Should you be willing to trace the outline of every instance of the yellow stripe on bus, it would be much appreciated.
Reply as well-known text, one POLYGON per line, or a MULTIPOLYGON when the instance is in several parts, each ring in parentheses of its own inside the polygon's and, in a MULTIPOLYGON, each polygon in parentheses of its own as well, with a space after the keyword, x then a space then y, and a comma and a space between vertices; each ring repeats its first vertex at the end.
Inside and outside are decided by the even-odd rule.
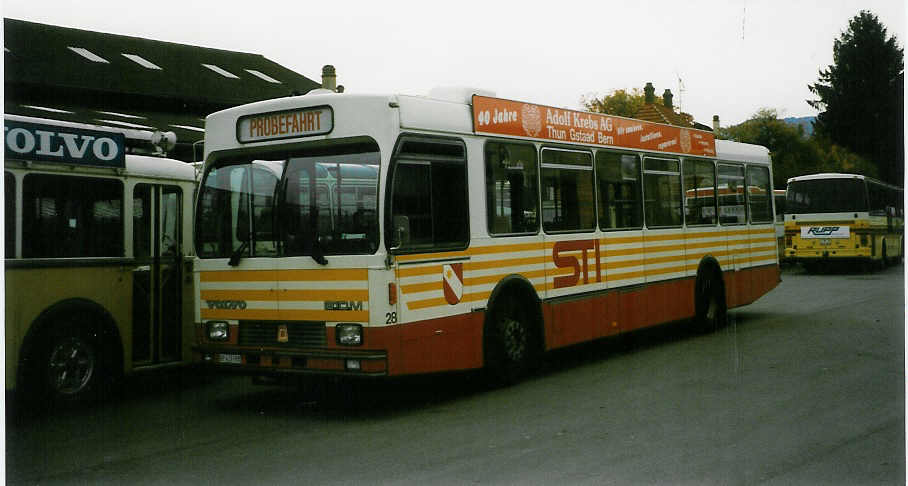
POLYGON ((201 315, 202 319, 226 319, 249 320, 298 320, 321 321, 369 322, 369 311, 336 311, 314 310, 303 310, 289 309, 285 310, 269 309, 247 309, 243 310, 211 309, 201 308, 201 315))
POLYGON ((289 289, 275 290, 253 290, 202 290, 199 297, 203 300, 232 300, 255 301, 311 301, 342 300, 368 301, 368 290, 348 290, 344 289, 330 290, 293 290, 289 289))
POLYGON ((367 269, 336 269, 326 270, 318 269, 313 270, 299 269, 295 270, 232 270, 206 271, 200 272, 200 282, 250 282, 273 281, 364 281, 368 279, 367 269))

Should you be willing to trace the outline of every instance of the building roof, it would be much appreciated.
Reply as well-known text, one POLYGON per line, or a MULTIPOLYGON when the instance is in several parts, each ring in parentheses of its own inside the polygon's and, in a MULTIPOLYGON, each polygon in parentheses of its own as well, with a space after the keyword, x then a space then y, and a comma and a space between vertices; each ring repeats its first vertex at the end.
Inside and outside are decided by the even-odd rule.
POLYGON ((48 25, 7 18, 4 22, 4 41, 5 113, 117 127, 172 131, 178 135, 178 146, 202 140, 205 116, 212 112, 245 103, 309 92, 320 84, 257 54, 237 52, 48 25))
POLYGON ((690 120, 687 120, 683 114, 676 113, 672 108, 655 103, 646 103, 634 116, 634 118, 654 122, 686 127, 692 127, 693 125, 690 120))

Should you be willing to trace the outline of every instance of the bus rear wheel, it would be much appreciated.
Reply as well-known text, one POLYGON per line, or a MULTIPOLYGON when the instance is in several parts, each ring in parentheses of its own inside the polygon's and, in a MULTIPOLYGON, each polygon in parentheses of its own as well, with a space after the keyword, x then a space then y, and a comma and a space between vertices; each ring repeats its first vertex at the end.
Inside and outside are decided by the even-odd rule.
POLYGON ((695 310, 696 314, 695 321, 697 328, 703 332, 712 332, 724 326, 727 320, 727 309, 725 299, 724 283, 718 270, 710 270, 698 275, 695 286, 695 310))
POLYGON ((495 384, 507 385, 517 382, 531 370, 538 360, 539 341, 532 325, 531 314, 527 305, 523 304, 514 296, 509 296, 495 304, 490 317, 490 321, 486 327, 485 348, 486 366, 492 380, 495 384))

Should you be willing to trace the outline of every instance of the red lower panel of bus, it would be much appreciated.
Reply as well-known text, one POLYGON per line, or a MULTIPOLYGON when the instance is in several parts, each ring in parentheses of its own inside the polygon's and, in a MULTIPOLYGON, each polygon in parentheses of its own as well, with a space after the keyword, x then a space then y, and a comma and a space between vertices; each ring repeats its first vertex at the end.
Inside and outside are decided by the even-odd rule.
MULTIPOLYGON (((694 314, 694 277, 609 292, 594 297, 544 303, 542 309, 545 327, 546 349, 553 349, 668 322, 691 318, 694 314)), ((482 347, 484 312, 474 312, 469 314, 436 319, 422 322, 369 330, 369 347, 380 347, 388 351, 389 375, 394 375, 477 368, 483 366, 482 347)), ((773 265, 724 273, 728 308, 749 304, 776 286, 779 281, 779 268, 773 265)))

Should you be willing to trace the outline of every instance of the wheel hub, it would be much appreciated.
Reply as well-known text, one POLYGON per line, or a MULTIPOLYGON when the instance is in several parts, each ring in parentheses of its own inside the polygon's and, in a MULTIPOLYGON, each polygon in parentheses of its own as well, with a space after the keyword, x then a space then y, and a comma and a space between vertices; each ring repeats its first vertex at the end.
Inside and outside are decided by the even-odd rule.
POLYGON ((64 395, 72 395, 83 391, 92 378, 94 370, 94 355, 91 348, 82 340, 75 338, 58 343, 51 352, 48 365, 49 383, 55 392, 64 395))

